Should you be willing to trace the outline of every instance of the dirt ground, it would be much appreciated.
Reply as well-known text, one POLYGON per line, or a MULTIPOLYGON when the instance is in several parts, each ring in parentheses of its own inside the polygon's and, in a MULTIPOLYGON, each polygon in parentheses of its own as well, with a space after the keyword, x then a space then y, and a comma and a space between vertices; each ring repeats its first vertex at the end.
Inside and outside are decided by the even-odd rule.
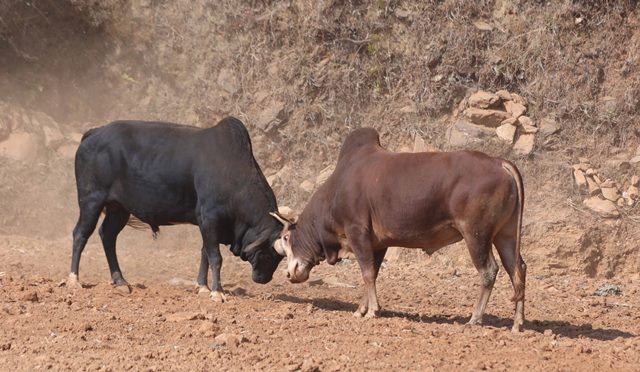
POLYGON ((120 260, 125 276, 134 288, 130 295, 111 288, 106 260, 97 238, 93 236, 82 257, 80 277, 86 287, 76 291, 64 286, 70 260, 70 239, 35 239, 17 236, 0 236, 0 302, 0 364, 3 370, 267 370, 339 371, 346 370, 575 370, 589 366, 595 370, 637 370, 640 365, 640 281, 631 279, 618 281, 622 294, 602 297, 593 293, 604 281, 572 275, 556 276, 540 270, 535 259, 529 262, 525 332, 512 335, 512 289, 501 269, 483 326, 466 326, 480 283, 470 262, 455 265, 452 256, 466 257, 463 245, 452 246, 432 256, 415 252, 410 260, 386 262, 377 283, 383 311, 380 317, 369 321, 352 317, 361 293, 360 270, 355 262, 330 266, 325 263, 315 269, 308 284, 292 285, 285 279, 282 263, 272 282, 263 286, 250 281, 250 267, 224 249, 222 280, 229 299, 223 305, 197 295, 194 284, 199 256, 199 239, 192 227, 165 228, 155 241, 147 231, 124 230, 120 240, 120 260))

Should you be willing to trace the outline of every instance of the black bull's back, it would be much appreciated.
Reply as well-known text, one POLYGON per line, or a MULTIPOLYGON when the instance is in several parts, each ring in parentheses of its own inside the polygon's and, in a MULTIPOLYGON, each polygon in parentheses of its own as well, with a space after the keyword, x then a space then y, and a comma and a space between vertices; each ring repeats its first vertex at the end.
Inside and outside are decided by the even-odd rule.
POLYGON ((281 225, 269 216, 269 212, 277 210, 276 199, 253 156, 249 135, 243 124, 235 118, 225 118, 214 127, 203 129, 170 123, 125 121, 114 122, 86 133, 77 152, 75 166, 80 216, 74 232, 74 244, 71 273, 77 277, 80 256, 86 241, 95 228, 100 213, 104 211, 106 215, 100 231, 114 283, 118 285, 126 285, 118 266, 115 251, 115 238, 132 216, 150 225, 156 231, 158 226, 185 223, 198 225, 203 235, 203 245, 201 268, 198 279, 199 285, 206 285, 208 263, 212 266, 214 290, 222 293, 218 278, 221 259, 217 244, 229 244, 234 254, 252 263, 254 281, 265 283, 269 281, 281 258, 273 249, 273 242, 278 238, 281 225))

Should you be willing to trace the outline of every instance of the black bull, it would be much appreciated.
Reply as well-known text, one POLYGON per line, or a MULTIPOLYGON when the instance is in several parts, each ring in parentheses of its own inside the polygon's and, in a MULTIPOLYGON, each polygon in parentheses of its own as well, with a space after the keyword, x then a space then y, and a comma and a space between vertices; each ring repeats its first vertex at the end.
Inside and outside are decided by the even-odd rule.
POLYGON ((224 297, 220 280, 221 256, 218 244, 228 244, 233 254, 251 263, 253 281, 260 283, 268 283, 282 258, 273 248, 283 226, 268 214, 277 210, 276 199, 253 155, 249 135, 243 123, 237 119, 229 117, 222 120, 216 126, 204 129, 168 123, 154 122, 119 121, 88 131, 83 137, 75 158, 75 169, 80 216, 73 232, 73 250, 70 279, 70 285, 79 286, 78 279, 80 256, 102 213, 106 215, 99 231, 113 282, 117 286, 129 286, 123 277, 116 255, 116 237, 133 216, 151 227, 155 233, 159 226, 186 223, 199 226, 203 241, 198 283, 203 290, 207 288, 207 268, 212 267, 212 298, 223 301, 224 297))

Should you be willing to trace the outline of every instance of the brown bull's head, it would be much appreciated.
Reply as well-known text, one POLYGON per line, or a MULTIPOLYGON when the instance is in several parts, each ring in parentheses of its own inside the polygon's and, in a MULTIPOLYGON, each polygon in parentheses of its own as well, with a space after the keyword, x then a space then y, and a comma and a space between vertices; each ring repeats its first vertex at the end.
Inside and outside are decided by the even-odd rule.
POLYGON ((309 278, 310 271, 315 264, 315 259, 311 257, 306 258, 307 255, 301 254, 296 237, 296 223, 276 212, 269 213, 284 225, 280 240, 276 241, 274 245, 275 250, 280 254, 287 257, 288 262, 287 269, 287 278, 293 283, 301 283, 305 281, 309 278))

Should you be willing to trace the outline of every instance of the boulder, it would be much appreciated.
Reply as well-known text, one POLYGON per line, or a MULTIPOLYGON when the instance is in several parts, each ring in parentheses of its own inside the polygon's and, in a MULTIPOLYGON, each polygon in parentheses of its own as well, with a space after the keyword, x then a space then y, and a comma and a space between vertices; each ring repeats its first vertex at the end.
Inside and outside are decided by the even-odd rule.
POLYGON ((514 143, 513 149, 517 154, 524 155, 530 154, 533 150, 535 142, 535 138, 534 134, 521 134, 515 144, 514 143))
POLYGON ((588 208, 602 217, 607 218, 619 218, 620 214, 616 207, 615 203, 609 200, 602 199, 596 196, 584 200, 583 204, 588 208))
POLYGON ((512 118, 510 114, 504 111, 497 110, 491 109, 485 109, 470 107, 463 111, 464 116, 469 119, 472 123, 476 124, 495 128, 502 124, 503 121, 512 118))
POLYGON ((496 133, 499 138, 509 143, 509 144, 513 144, 514 138, 516 131, 517 127, 514 126, 510 124, 503 124, 496 128, 496 133))
POLYGON ((509 124, 514 126, 518 126, 518 118, 516 118, 512 117, 512 118, 507 119, 502 122, 501 121, 501 125, 504 125, 509 124))
POLYGON ((505 101, 504 104, 506 111, 512 115, 510 116, 517 118, 524 114, 526 111, 526 107, 523 105, 519 103, 512 101, 505 101))
POLYGON ((519 103, 526 107, 527 105, 528 107, 528 103, 525 98, 515 93, 511 93, 512 100, 517 103, 519 103))
POLYGON ((484 109, 496 106, 500 101, 500 97, 496 94, 484 91, 478 91, 470 96, 468 100, 468 106, 472 107, 484 109))

